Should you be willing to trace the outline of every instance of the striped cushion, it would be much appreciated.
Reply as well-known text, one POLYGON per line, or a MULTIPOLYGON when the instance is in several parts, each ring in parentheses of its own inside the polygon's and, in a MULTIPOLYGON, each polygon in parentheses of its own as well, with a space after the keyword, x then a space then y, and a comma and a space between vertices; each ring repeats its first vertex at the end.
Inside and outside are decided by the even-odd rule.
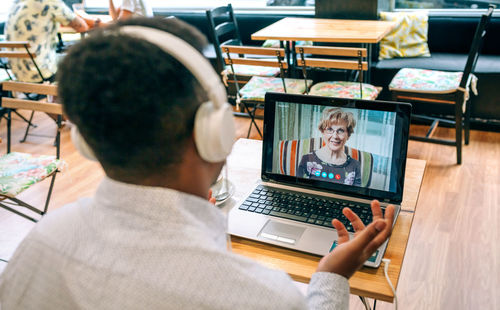
MULTIPOLYGON (((301 157, 325 145, 322 138, 309 138, 311 139, 293 140, 288 140, 280 141, 279 146, 279 153, 280 173, 287 175, 296 176, 301 157)), ((346 146, 345 149, 347 155, 360 162, 361 178, 361 186, 365 187, 370 184, 373 167, 373 156, 371 153, 357 150, 346 146)))

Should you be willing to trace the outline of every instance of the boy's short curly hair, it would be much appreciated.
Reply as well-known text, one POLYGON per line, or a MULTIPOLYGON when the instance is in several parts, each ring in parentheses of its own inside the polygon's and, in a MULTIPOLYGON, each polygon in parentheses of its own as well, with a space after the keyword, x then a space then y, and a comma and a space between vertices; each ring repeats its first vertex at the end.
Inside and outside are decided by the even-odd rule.
POLYGON ((117 28, 124 25, 139 25, 155 28, 169 32, 185 40, 201 52, 207 43, 206 38, 195 28, 175 18, 136 18, 124 21, 103 29, 99 29, 71 48, 59 67, 57 78, 59 86, 59 92, 65 112, 71 121, 78 126, 79 130, 106 171, 110 169, 116 173, 140 175, 147 175, 175 165, 180 160, 189 137, 193 131, 195 113, 199 105, 207 99, 205 93, 196 79, 183 65, 158 47, 147 41, 117 33, 117 28))

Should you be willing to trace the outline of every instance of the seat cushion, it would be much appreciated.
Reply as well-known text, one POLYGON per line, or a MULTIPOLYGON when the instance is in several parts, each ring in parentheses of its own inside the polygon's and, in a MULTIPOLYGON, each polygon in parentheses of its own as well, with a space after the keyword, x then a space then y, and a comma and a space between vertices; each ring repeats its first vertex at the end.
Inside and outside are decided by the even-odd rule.
MULTIPOLYGON (((276 76, 280 73, 280 69, 279 68, 259 66, 243 65, 233 65, 234 69, 235 70, 237 75, 252 76, 262 76, 271 77, 276 76)), ((227 73, 228 77, 232 78, 232 74, 231 66, 227 66, 225 70, 227 72, 223 72, 223 75, 227 73)))
MULTIPOLYGON (((333 81, 331 82, 324 82, 318 83, 312 86, 310 90, 309 94, 314 95, 332 97, 346 98, 353 99, 360 97, 360 83, 356 82, 333 81)), ((369 84, 362 84, 362 99, 372 100, 376 99, 380 91, 377 87, 369 84)))
POLYGON ((388 59, 398 57, 409 57, 424 56, 429 57, 430 53, 427 42, 428 28, 428 17, 426 12, 381 12, 380 15, 381 20, 396 22, 396 26, 381 40, 380 44, 379 59, 388 59))
MULTIPOLYGON (((284 92, 283 84, 281 78, 274 78, 253 76, 250 80, 244 87, 240 90, 241 100, 264 101, 265 95, 268 92, 284 92)), ((296 79, 286 78, 285 82, 287 93, 294 94, 302 94, 306 91, 306 87, 304 79, 296 79)), ((308 87, 312 85, 312 80, 307 80, 308 87)))
POLYGON ((389 90, 394 91, 412 92, 433 93, 441 93, 443 94, 455 92, 458 87, 463 74, 462 72, 452 72, 432 70, 407 68, 403 68, 398 72, 389 85, 389 90))
POLYGON ((60 169, 65 165, 64 161, 56 159, 56 157, 44 155, 38 156, 34 156, 30 154, 22 153, 12 152, 1 157, 0 158, 0 194, 5 196, 14 197, 32 185, 44 179, 58 169, 60 169))

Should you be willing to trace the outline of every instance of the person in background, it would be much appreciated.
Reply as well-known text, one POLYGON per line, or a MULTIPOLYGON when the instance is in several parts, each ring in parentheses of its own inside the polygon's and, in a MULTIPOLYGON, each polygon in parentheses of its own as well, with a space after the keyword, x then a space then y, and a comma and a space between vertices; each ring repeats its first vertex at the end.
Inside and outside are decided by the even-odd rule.
POLYGON ((126 19, 131 17, 138 16, 153 17, 153 13, 152 9, 147 0, 123 0, 121 6, 116 9, 113 0, 109 0, 109 14, 114 21, 119 20, 126 19))
MULTIPOLYGON (((383 217, 379 202, 372 202, 374 222, 365 227, 357 216, 347 207, 343 211, 356 229, 356 236, 350 240, 346 229, 337 219, 332 222, 339 233, 338 247, 320 260, 305 297, 285 272, 267 268, 254 261, 231 252, 227 246, 227 217, 206 198, 209 188, 216 180, 224 164, 224 158, 216 160, 204 159, 207 151, 217 149, 209 134, 200 141, 195 135, 213 129, 207 115, 199 112, 217 113, 222 111, 207 103, 208 98, 224 100, 224 86, 216 84, 202 87, 198 79, 220 83, 218 76, 201 53, 207 42, 203 35, 192 26, 173 18, 132 18, 96 31, 70 49, 58 71, 59 93, 66 114, 82 135, 73 141, 89 158, 96 157, 106 173, 93 198, 84 198, 50 212, 37 224, 19 246, 0 278, 0 306, 3 310, 94 309, 348 309, 349 293, 348 280, 390 235, 394 212, 393 206, 388 206, 383 217), (203 60, 206 68, 195 76, 186 66, 198 67, 203 60), (166 46, 174 48, 185 58, 171 55, 166 46), (155 37, 163 44, 149 42, 145 37, 155 37), (130 30, 142 32, 131 36, 130 30), (219 90, 217 96, 207 92, 219 90)), ((223 118, 226 127, 232 126, 233 118, 223 118)), ((227 132, 231 141, 233 132, 227 132)))
MULTIPOLYGON (((60 25, 68 26, 72 28, 77 32, 84 32, 95 26, 95 20, 89 19, 84 19, 78 16, 61 0, 16 0, 10 9, 5 27, 6 41, 28 41, 30 44, 30 51, 35 54, 35 60, 43 76, 43 80, 48 81, 53 81, 57 70, 57 58, 56 54, 57 40, 57 35, 60 25)), ((11 69, 17 80, 25 82, 42 82, 42 78, 31 59, 13 59, 9 60, 11 69)))

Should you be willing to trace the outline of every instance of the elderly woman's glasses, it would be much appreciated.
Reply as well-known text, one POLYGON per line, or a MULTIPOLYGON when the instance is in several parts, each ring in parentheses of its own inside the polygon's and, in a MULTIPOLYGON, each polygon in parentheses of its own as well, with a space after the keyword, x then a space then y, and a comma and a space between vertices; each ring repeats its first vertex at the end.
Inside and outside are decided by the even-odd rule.
POLYGON ((323 131, 326 133, 331 135, 331 134, 335 133, 340 136, 345 134, 346 130, 343 128, 339 128, 335 129, 330 127, 328 127, 323 131))

